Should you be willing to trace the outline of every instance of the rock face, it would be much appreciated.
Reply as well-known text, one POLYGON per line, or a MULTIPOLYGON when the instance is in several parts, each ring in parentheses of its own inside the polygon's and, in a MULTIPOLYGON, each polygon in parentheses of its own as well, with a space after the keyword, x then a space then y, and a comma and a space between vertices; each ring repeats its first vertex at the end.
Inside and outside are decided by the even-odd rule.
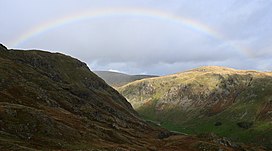
POLYGON ((267 72, 245 71, 241 71, 228 68, 213 66, 203 67, 188 71, 172 75, 133 82, 122 87, 118 88, 119 92, 124 95, 137 111, 144 117, 149 120, 157 121, 163 126, 173 130, 188 133, 193 133, 214 132, 219 135, 232 138, 233 140, 263 144, 271 147, 272 133, 272 110, 271 106, 272 94, 272 73, 267 72))
POLYGON ((137 114, 129 103, 115 90, 109 86, 101 79, 89 70, 85 63, 78 60, 62 54, 33 50, 28 51, 18 50, 9 50, 5 47, 1 45, 0 50, 0 150, 199 150, 198 144, 204 142, 211 143, 220 148, 230 150, 231 148, 192 136, 174 135, 166 130, 155 125, 151 125, 139 118, 137 114))

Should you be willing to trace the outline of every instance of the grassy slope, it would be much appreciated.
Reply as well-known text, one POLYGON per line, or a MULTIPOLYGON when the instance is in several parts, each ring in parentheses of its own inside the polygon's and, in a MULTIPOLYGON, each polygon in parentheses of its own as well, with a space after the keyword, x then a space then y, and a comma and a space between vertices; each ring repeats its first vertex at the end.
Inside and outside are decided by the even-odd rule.
POLYGON ((260 73, 253 71, 240 71, 227 68, 215 67, 204 67, 198 69, 163 77, 149 79, 133 82, 118 89, 129 101, 144 118, 151 120, 160 122, 162 126, 172 130, 188 133, 196 134, 209 132, 213 132, 221 136, 226 136, 238 141, 263 144, 271 147, 272 134, 271 113, 272 87, 272 73, 260 73), (253 122, 253 126, 248 129, 241 128, 236 124, 240 122, 253 122), (215 126, 215 122, 221 122, 222 126, 215 126))

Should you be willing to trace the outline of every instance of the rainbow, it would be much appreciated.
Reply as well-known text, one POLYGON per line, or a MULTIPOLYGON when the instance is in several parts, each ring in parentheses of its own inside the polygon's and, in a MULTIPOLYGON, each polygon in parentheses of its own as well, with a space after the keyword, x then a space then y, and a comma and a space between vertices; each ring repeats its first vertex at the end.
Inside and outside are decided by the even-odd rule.
POLYGON ((13 47, 18 47, 30 39, 36 36, 44 33, 53 29, 69 24, 76 22, 98 18, 116 16, 120 15, 120 16, 124 15, 135 16, 146 17, 150 17, 158 19, 167 22, 174 22, 182 25, 191 30, 198 32, 216 39, 221 41, 228 46, 246 55, 251 57, 253 56, 251 50, 247 48, 229 43, 227 38, 223 35, 216 31, 206 25, 196 21, 189 18, 184 17, 171 14, 157 10, 148 9, 130 8, 118 8, 112 9, 101 9, 93 11, 85 11, 70 15, 60 18, 48 21, 37 26, 31 29, 24 33, 16 39, 10 44, 13 47))

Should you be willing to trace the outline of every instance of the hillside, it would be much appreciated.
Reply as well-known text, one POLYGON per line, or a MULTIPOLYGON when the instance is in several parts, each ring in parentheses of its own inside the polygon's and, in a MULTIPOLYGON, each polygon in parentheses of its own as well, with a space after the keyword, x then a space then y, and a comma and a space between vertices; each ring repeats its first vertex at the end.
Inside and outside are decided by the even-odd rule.
POLYGON ((243 142, 261 144, 271 148, 272 146, 272 73, 252 71, 245 71, 222 67, 211 66, 202 67, 188 71, 166 76, 149 79, 145 79, 130 83, 118 89, 120 93, 124 95, 136 110, 146 119, 156 121, 164 127, 173 130, 193 134, 198 134, 212 132, 218 135, 231 138, 233 140, 243 142))
POLYGON ((122 151, 129 150, 199 150, 203 149, 216 150, 220 149, 229 150, 233 150, 238 147, 231 144, 220 144, 220 138, 217 143, 210 139, 192 136, 178 135, 167 131, 159 127, 154 124, 148 123, 140 119, 129 103, 115 90, 109 86, 101 79, 89 70, 85 63, 71 57, 61 54, 35 50, 24 51, 22 50, 10 50, 0 44, 0 150, 91 150, 118 150, 122 151))
POLYGON ((107 71, 94 71, 94 73, 98 75, 100 77, 106 81, 106 83, 114 87, 117 87, 122 86, 129 83, 134 81, 143 79, 148 78, 156 77, 158 76, 148 75, 130 75, 122 73, 107 71))

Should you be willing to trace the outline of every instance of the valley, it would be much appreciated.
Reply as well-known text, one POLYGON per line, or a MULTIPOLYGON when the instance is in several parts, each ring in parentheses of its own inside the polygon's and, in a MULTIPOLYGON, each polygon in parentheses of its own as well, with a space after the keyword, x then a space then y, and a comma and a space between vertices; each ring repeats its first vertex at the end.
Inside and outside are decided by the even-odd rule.
POLYGON ((228 151, 240 149, 245 149, 255 147, 250 145, 230 143, 221 143, 223 139, 215 136, 203 137, 192 135, 191 136, 171 132, 157 125, 142 119, 126 99, 92 72, 90 70, 85 63, 66 55, 58 53, 53 53, 37 50, 20 50, 8 49, 4 46, 0 44, 0 150, 20 150, 24 151, 33 150, 80 150, 93 151, 118 150, 122 151, 141 150, 184 150, 188 151, 207 150, 224 150, 228 151))

